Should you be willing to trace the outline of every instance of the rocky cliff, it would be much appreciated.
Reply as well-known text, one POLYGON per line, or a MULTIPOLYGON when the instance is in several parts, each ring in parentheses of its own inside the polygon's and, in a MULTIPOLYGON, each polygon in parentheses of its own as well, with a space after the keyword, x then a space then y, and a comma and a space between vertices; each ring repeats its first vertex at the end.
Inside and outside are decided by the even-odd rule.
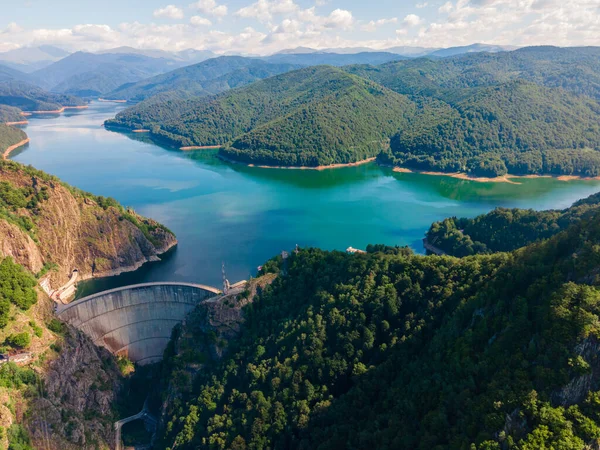
POLYGON ((43 367, 43 394, 33 398, 29 406, 31 412, 25 420, 34 448, 43 448, 49 450, 104 449, 113 448, 115 438, 113 424, 115 417, 113 407, 121 387, 122 377, 112 355, 104 349, 95 346, 90 339, 75 329, 65 327, 65 333, 60 345, 58 356, 43 367))
POLYGON ((88 194, 66 185, 56 178, 34 169, 9 161, 1 161, 0 166, 0 256, 10 256, 35 274, 52 267, 47 276, 51 289, 56 289, 65 283, 76 268, 79 272, 79 279, 112 275, 136 269, 146 262, 158 260, 158 256, 178 243, 173 234, 157 222, 140 216, 131 210, 126 210, 113 200, 88 194))

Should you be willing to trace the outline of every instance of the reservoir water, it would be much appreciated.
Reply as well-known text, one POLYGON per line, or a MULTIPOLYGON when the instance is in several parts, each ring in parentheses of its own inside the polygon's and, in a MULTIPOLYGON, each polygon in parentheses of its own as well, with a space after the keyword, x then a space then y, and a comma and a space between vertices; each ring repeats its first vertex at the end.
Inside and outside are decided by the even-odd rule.
POLYGON ((12 154, 12 159, 46 171, 81 189, 100 195, 114 197, 123 204, 166 225, 177 235, 180 244, 159 262, 147 264, 135 272, 105 279, 92 280, 79 284, 78 296, 122 285, 150 281, 189 281, 221 286, 221 262, 225 263, 228 278, 233 282, 255 274, 257 266, 269 258, 296 245, 344 250, 348 247, 363 248, 370 243, 411 246, 416 252, 422 252, 421 239, 431 223, 449 216, 475 216, 499 206, 541 209, 566 207, 576 200, 600 191, 600 183, 596 181, 581 181, 562 182, 552 178, 520 179, 521 184, 481 183, 438 176, 396 173, 373 164, 323 171, 254 168, 221 162, 213 149, 187 152, 159 147, 142 134, 110 132, 102 127, 103 120, 114 116, 123 107, 114 104, 95 102, 86 110, 70 111, 60 116, 32 117, 24 128, 31 140, 28 146, 12 154))

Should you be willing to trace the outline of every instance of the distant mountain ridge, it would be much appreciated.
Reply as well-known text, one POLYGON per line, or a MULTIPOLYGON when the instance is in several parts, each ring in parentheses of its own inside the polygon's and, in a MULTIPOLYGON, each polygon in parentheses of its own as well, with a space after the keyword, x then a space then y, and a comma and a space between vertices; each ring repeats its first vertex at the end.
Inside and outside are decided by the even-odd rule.
POLYGON ((56 92, 89 97, 98 96, 111 91, 124 84, 134 82, 178 68, 186 64, 168 59, 151 57, 138 54, 122 53, 113 53, 97 54, 81 52, 77 52, 51 65, 32 74, 41 86, 56 92))
POLYGON ((177 97, 195 97, 212 95, 262 79, 299 68, 301 66, 289 64, 272 64, 261 60, 231 56, 213 58, 197 64, 183 67, 179 69, 134 83, 124 85, 105 95, 105 99, 125 100, 136 102, 142 101, 154 95, 168 93, 177 97))
POLYGON ((43 45, 38 47, 24 47, 9 51, 0 53, 0 64, 28 73, 41 69, 69 55, 70 53, 60 48, 48 45, 43 45))

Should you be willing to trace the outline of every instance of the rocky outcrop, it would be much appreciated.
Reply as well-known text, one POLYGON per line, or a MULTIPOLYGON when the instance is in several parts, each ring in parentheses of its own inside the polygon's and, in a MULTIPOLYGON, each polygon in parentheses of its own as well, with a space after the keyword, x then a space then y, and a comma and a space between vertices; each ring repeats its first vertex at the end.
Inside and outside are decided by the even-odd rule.
POLYGON ((146 262, 158 260, 160 255, 178 243, 173 234, 156 222, 124 209, 115 202, 85 194, 62 183, 57 179, 34 169, 24 167, 14 162, 6 161, 0 163, 0 182, 7 182, 14 188, 26 190, 40 199, 34 206, 23 207, 10 213, 15 217, 26 218, 35 225, 31 231, 0 218, 0 256, 9 255, 36 274, 44 264, 52 264, 58 269, 48 273, 50 288, 56 289, 66 282, 74 269, 78 269, 80 279, 113 275, 137 269, 146 262))
POLYGON ((576 354, 583 358, 589 365, 589 370, 585 373, 574 376, 567 385, 552 393, 551 399, 554 406, 562 406, 567 407, 579 403, 584 400, 588 392, 597 390, 600 386, 600 341, 592 335, 591 335, 575 347, 576 354))
POLYGON ((42 268, 44 264, 44 259, 37 245, 30 236, 16 225, 0 220, 0 255, 7 256, 11 256, 13 259, 29 269, 33 273, 38 273, 42 268))
POLYGON ((113 422, 115 418, 112 409, 121 387, 122 378, 113 358, 105 349, 97 347, 84 335, 73 328, 68 328, 58 357, 47 365, 44 374, 44 395, 33 399, 29 409, 33 412, 25 422, 36 448, 44 448, 49 450, 102 449, 113 448, 114 440, 113 422))

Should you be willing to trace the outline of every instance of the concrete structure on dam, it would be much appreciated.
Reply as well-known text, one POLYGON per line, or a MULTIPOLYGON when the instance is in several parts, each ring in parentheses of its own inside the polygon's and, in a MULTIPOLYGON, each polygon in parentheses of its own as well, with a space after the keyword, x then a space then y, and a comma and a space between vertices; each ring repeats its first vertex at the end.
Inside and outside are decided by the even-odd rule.
POLYGON ((134 362, 143 365, 161 360, 164 350, 169 341, 173 327, 184 320, 186 315, 200 303, 220 294, 219 290, 213 287, 197 284, 170 282, 133 285, 101 292, 81 299, 66 305, 57 304, 57 314, 60 319, 76 327, 92 338, 95 344, 105 347, 114 354, 126 356, 134 362))

